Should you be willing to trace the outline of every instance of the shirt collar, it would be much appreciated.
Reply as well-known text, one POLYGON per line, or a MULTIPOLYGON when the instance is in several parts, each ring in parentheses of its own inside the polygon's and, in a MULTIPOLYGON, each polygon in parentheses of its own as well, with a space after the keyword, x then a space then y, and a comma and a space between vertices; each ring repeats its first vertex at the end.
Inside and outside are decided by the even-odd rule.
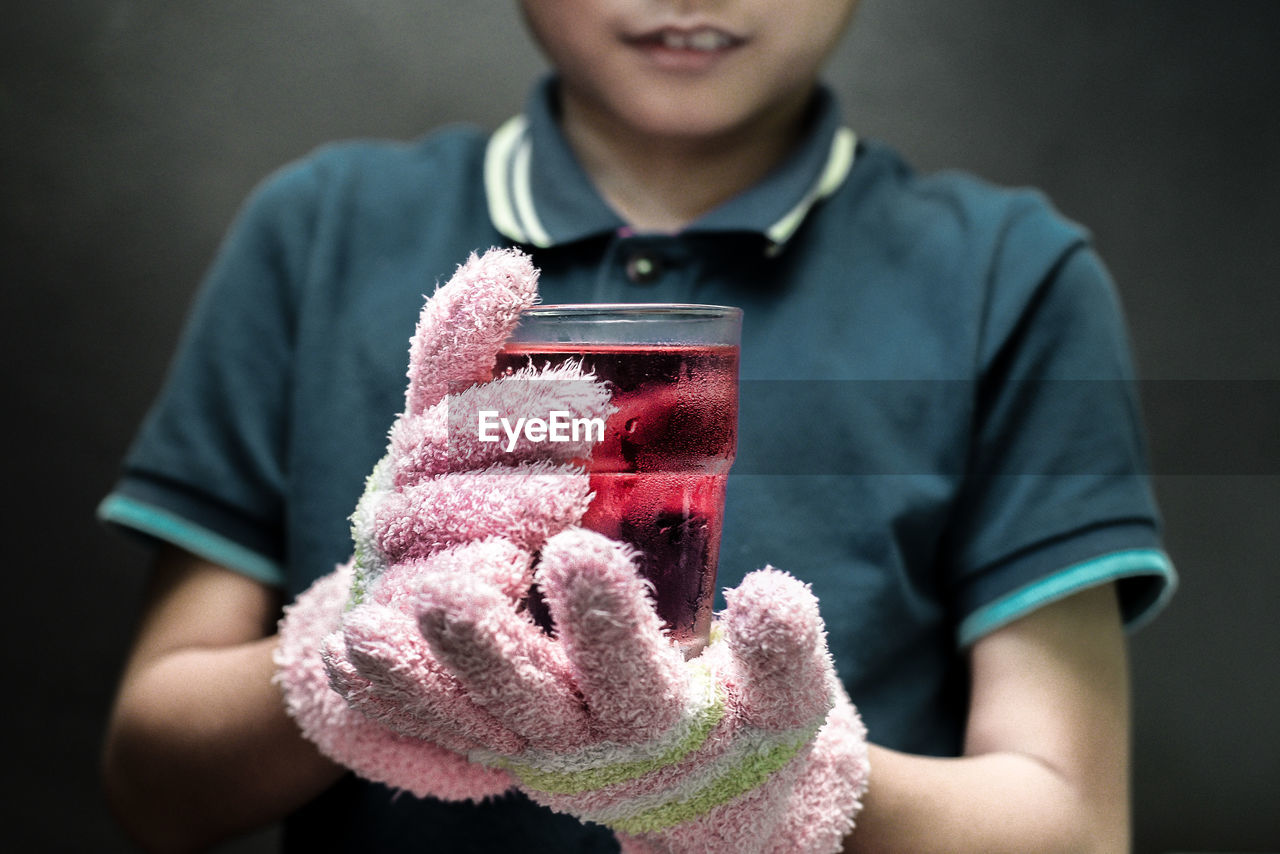
MULTIPOLYGON (((553 77, 534 87, 524 112, 507 121, 490 137, 485 154, 484 181, 491 221, 499 232, 516 243, 546 247, 625 229, 627 225, 601 198, 565 140, 557 122, 553 77)), ((772 249, 779 249, 795 234, 811 207, 839 189, 853 165, 857 139, 850 129, 841 125, 835 97, 825 88, 821 88, 813 110, 809 134, 799 147, 759 183, 690 224, 685 232, 755 232, 764 235, 772 249)))

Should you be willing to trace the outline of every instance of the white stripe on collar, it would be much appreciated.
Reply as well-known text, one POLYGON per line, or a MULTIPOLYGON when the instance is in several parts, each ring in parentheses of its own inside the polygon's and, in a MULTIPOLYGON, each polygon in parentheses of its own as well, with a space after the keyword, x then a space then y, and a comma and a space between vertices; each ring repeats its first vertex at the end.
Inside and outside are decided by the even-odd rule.
POLYGON ((485 191, 492 223, 501 234, 515 242, 543 248, 552 245, 553 241, 538 219, 533 203, 530 180, 531 144, 527 133, 528 121, 522 113, 510 119, 497 129, 491 137, 486 148, 484 168, 485 191))
POLYGON ((813 205, 834 193, 841 185, 852 167, 856 149, 856 135, 849 127, 839 127, 833 137, 827 162, 819 179, 793 208, 764 232, 776 251, 792 237, 813 205))

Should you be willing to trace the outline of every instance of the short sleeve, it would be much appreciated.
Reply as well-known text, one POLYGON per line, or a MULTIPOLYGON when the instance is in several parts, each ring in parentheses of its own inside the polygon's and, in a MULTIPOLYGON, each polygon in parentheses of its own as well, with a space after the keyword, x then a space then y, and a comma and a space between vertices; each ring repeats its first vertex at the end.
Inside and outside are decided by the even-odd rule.
POLYGON ((997 279, 1026 277, 1016 228, 1008 237, 1010 245, 994 268, 981 376, 978 384, 970 459, 960 501, 947 538, 945 573, 957 611, 958 641, 961 647, 1040 607, 1089 587, 1115 581, 1126 627, 1134 629, 1159 610, 1175 588, 1176 574, 1160 543, 1158 515, 1148 477, 1143 429, 1121 310, 1108 272, 1087 242, 1077 242, 1060 255, 1032 288, 1001 290, 997 279))
POLYGON ((297 285, 303 280, 315 205, 315 176, 312 167, 302 164, 283 170, 256 190, 239 213, 197 295, 163 386, 127 454, 120 480, 99 506, 98 517, 110 525, 185 548, 195 554, 269 584, 282 584, 284 498, 287 480, 288 429, 297 285))

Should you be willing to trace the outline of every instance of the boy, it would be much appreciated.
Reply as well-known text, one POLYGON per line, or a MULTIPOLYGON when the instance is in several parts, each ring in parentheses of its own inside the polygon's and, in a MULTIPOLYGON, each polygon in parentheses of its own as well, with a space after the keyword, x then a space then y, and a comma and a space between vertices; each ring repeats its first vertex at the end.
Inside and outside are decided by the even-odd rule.
POLYGON ((816 78, 853 12, 853 0, 662 2, 643 0, 524 0, 523 13, 557 75, 534 91, 525 114, 490 137, 451 131, 412 147, 335 147, 279 174, 248 205, 211 273, 169 381, 101 515, 160 540, 153 591, 108 732, 107 784, 123 821, 152 848, 186 849, 287 815, 285 846, 385 850, 434 843, 440 851, 615 850, 610 833, 510 798, 474 806, 410 800, 346 777, 299 736, 271 682, 277 609, 350 552, 346 520, 400 403, 404 349, 425 289, 477 248, 512 243, 534 251, 544 302, 673 301, 738 304, 745 308, 741 450, 727 509, 721 587, 768 560, 810 582, 821 603, 837 668, 870 733, 872 776, 848 851, 1125 851, 1128 843, 1127 682, 1121 624, 1149 616, 1173 587, 1142 470, 1123 336, 1108 279, 1078 228, 1059 220, 1035 194, 998 192, 961 177, 918 178, 884 148, 855 142, 816 78), (799 390, 823 452, 817 460, 778 443, 817 444, 768 393, 791 395, 799 390))

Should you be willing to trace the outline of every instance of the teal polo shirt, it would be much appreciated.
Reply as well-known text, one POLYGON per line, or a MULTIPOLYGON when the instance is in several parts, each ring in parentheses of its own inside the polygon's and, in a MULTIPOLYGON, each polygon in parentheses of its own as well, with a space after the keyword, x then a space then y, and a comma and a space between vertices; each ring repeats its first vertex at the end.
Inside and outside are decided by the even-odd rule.
MULTIPOLYGON (((408 342, 424 298, 470 254, 498 244, 523 246, 540 266, 543 302, 699 302, 744 308, 739 449, 728 491, 719 585, 732 588, 750 570, 772 563, 809 582, 820 599, 837 668, 877 743, 918 754, 955 755, 961 748, 968 692, 963 648, 1036 608, 1098 583, 1116 582, 1127 626, 1137 626, 1157 612, 1175 587, 1175 573, 1160 545, 1123 322, 1112 282, 1083 229, 1061 217, 1036 191, 999 189, 960 173, 918 175, 888 147, 854 137, 825 89, 816 93, 803 142, 763 181, 674 234, 635 233, 603 202, 558 130, 554 80, 536 86, 523 112, 489 136, 470 128, 446 128, 412 144, 360 142, 329 146, 267 179, 244 205, 203 285, 163 388, 99 514, 112 525, 173 543, 294 595, 350 554, 348 519, 403 399, 408 342)), ((393 850, 393 838, 438 840, 438 851, 614 850, 608 836, 514 799, 467 807, 389 798, 382 788, 348 780, 289 823, 289 844, 393 850)))

